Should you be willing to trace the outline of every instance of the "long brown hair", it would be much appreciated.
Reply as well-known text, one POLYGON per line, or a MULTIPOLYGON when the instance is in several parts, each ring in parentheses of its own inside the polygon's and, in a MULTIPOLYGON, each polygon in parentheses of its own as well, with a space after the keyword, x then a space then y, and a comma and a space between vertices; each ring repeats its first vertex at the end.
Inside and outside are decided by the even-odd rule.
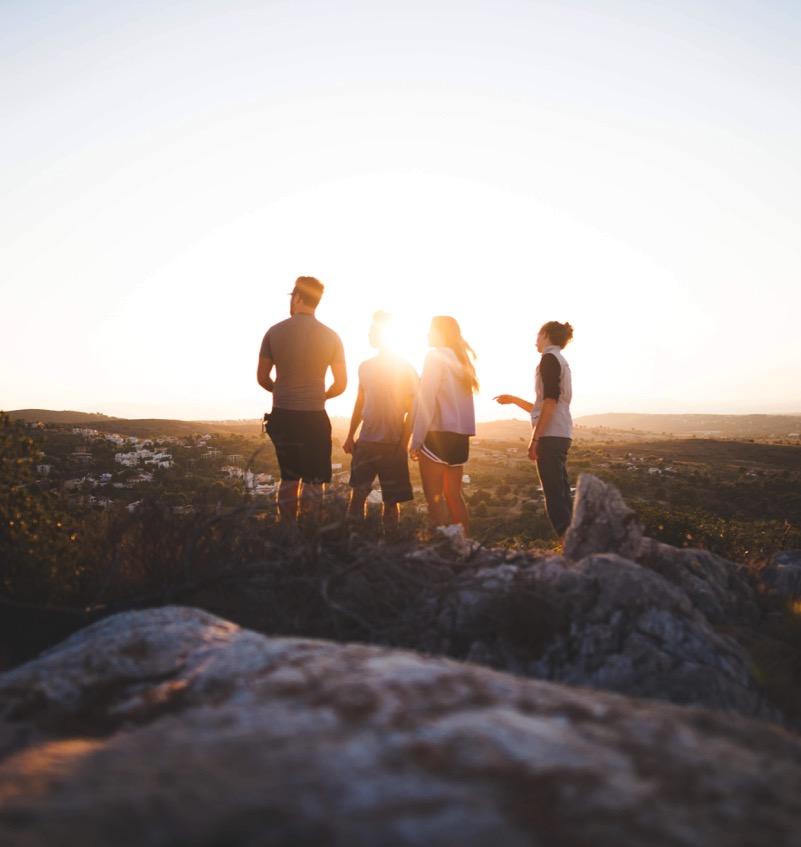
POLYGON ((475 352, 462 336, 459 324, 452 316, 434 316, 431 323, 431 334, 440 342, 438 346, 443 346, 453 350, 462 368, 462 381, 466 389, 477 393, 479 386, 475 368, 471 360, 476 358, 475 352))

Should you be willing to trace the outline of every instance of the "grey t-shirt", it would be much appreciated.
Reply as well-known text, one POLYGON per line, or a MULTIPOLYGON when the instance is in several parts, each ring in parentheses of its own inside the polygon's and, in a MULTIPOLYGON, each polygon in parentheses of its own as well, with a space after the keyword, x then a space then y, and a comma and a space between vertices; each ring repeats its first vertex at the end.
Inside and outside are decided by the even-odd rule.
POLYGON ((415 370, 402 359, 387 353, 380 353, 376 356, 362 363, 359 369, 360 385, 364 393, 363 419, 359 439, 370 442, 399 443, 401 438, 405 411, 410 408, 416 390, 418 379, 415 370))
POLYGON ((336 333, 309 314, 297 314, 269 328, 262 341, 260 356, 271 359, 277 369, 273 393, 273 408, 306 411, 319 411, 325 408, 325 375, 329 366, 344 361, 344 352, 342 342, 336 333))

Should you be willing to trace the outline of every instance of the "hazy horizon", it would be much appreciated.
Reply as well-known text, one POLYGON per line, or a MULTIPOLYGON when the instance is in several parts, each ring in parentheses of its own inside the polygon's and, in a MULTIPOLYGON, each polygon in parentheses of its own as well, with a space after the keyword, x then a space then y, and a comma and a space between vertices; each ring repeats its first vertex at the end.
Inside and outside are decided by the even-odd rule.
MULTIPOLYGON (((113 419, 129 420, 142 419, 156 419, 214 423, 260 421, 261 414, 238 418, 233 417, 223 418, 184 418, 175 415, 137 416, 114 414, 107 411, 78 409, 74 408, 54 409, 39 405, 16 409, 8 409, 0 408, 0 412, 4 412, 13 414, 28 410, 46 411, 53 413, 73 413, 91 415, 100 415, 113 419)), ((664 412, 650 412, 613 410, 615 411, 594 412, 573 416, 576 420, 589 417, 618 416, 701 416, 749 417, 758 415, 782 417, 801 418, 801 410, 782 412, 749 412, 737 413, 704 411, 664 412)), ((477 417, 477 423, 492 423, 510 421, 527 422, 529 417, 518 411, 515 413, 484 418, 477 417)), ((349 419, 349 414, 331 414, 331 418, 349 419)))
POLYGON ((576 336, 565 352, 574 373, 574 416, 632 409, 631 413, 792 414, 801 408, 801 353, 797 325, 801 307, 801 64, 801 6, 788 2, 637 3, 435 2, 178 3, 12 2, 0 6, 1 160, 0 326, 9 363, 0 373, 0 405, 10 408, 98 408, 116 416, 215 420, 258 417, 271 401, 254 380, 259 343, 268 326, 286 317, 291 282, 300 274, 315 274, 327 285, 318 316, 343 337, 351 380, 347 394, 327 405, 332 416, 350 415, 358 363, 370 355, 366 335, 371 313, 380 307, 396 314, 402 350, 419 370, 430 316, 453 313, 478 355, 477 417, 492 421, 517 414, 491 403, 498 392, 532 397, 536 330, 546 319, 570 320, 576 336))

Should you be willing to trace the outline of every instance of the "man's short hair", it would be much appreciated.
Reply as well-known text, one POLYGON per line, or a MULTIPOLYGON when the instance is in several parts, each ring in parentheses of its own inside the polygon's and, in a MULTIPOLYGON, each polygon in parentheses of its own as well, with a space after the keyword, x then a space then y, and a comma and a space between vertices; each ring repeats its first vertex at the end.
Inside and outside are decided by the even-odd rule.
POLYGON ((318 305, 323 294, 324 288, 323 284, 316 278, 309 276, 301 276, 296 279, 293 292, 305 303, 314 308, 318 305))

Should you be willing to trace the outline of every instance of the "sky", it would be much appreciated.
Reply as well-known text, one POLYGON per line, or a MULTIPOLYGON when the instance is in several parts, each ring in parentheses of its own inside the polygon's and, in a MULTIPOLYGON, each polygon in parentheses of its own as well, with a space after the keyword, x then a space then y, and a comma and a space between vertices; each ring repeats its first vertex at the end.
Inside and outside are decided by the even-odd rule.
POLYGON ((350 414, 359 362, 371 355, 366 332, 375 309, 392 311, 405 355, 420 368, 431 315, 453 314, 477 354, 479 420, 521 415, 491 401, 500 392, 532 398, 536 331, 547 320, 571 321, 576 335, 565 351, 573 373, 575 415, 606 412, 801 412, 801 51, 801 4, 794 2, 570 2, 416 2, 203 2, 58 2, 1 0, 0 16, 0 408, 72 409, 130 417, 231 419, 260 417, 271 399, 254 381, 259 347, 265 329, 286 316, 292 283, 299 274, 316 275, 327 287, 317 315, 343 338, 352 381, 347 393, 328 405, 331 415, 350 414))

